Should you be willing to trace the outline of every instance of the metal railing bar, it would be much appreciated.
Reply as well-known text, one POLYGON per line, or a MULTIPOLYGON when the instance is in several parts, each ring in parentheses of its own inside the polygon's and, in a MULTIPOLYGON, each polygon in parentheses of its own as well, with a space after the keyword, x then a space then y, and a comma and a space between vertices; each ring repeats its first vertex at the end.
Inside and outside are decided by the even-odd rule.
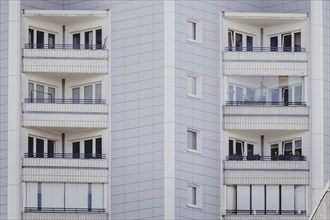
POLYGON ((231 156, 226 156, 226 161, 231 161, 229 160, 238 161, 306 161, 306 156, 301 156, 287 155, 269 156, 251 155, 246 156, 240 155, 229 155, 231 156))
POLYGON ((94 45, 90 44, 25 44, 24 47, 24 49, 65 49, 90 50, 103 50, 107 49, 105 45, 98 44, 94 45))
POLYGON ((225 47, 225 52, 306 52, 306 48, 298 47, 225 47))
POLYGON ((62 208, 43 207, 25 207, 24 210, 24 212, 28 212, 30 213, 34 212, 41 213, 39 212, 46 213, 105 213, 107 209, 101 208, 62 208))
POLYGON ((47 103, 47 104, 51 103, 56 104, 106 104, 105 99, 60 99, 54 98, 56 99, 42 98, 25 98, 24 101, 24 103, 47 103))
POLYGON ((226 105, 230 106, 249 105, 262 105, 279 106, 306 106, 306 102, 287 102, 269 101, 226 101, 226 105))
POLYGON ((57 158, 74 159, 106 159, 106 154, 95 154, 77 153, 25 153, 24 156, 26 158, 57 158))

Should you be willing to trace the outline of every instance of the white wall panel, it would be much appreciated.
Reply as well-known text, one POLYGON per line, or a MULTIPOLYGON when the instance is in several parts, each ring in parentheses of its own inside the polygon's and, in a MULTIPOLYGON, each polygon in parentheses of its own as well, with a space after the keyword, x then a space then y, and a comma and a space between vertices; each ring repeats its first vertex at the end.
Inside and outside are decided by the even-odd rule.
POLYGON ((267 185, 266 188, 266 209, 269 210, 279 210, 279 185, 267 185))
POLYGON ((26 192, 27 196, 26 197, 27 201, 26 203, 27 207, 37 207, 37 205, 38 183, 27 183, 26 186, 26 192))
POLYGON ((64 208, 64 184, 62 183, 42 183, 42 207, 62 208, 64 208))
POLYGON ((226 205, 226 209, 231 210, 235 210, 236 208, 236 187, 234 186, 226 186, 226 200, 227 198, 226 205))
POLYGON ((66 204, 66 208, 88 208, 88 184, 66 184, 65 195, 66 204))
POLYGON ((92 184, 92 208, 104 208, 104 201, 103 203, 104 195, 104 189, 103 191, 104 184, 92 184))
POLYGON ((294 198, 295 200, 294 191, 294 186, 290 185, 289 186, 285 185, 282 185, 281 198, 281 202, 282 208, 280 209, 285 210, 294 210, 294 198))
POLYGON ((237 186, 237 209, 240 210, 249 210, 250 208, 250 186, 237 186))
POLYGON ((295 186, 294 189, 294 207, 295 207, 294 209, 299 211, 300 210, 306 210, 306 193, 305 186, 295 186))
POLYGON ((252 210, 264 210, 265 206, 265 200, 264 185, 252 185, 252 210))

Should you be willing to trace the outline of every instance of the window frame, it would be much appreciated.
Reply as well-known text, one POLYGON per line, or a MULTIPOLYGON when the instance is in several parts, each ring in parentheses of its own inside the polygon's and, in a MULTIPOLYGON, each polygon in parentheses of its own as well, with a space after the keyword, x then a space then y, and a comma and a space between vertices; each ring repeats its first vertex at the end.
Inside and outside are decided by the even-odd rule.
POLYGON ((187 37, 187 41, 190 42, 195 43, 202 44, 202 22, 196 19, 192 18, 187 18, 186 22, 187 30, 186 28, 187 37), (195 39, 191 38, 191 36, 189 36, 190 30, 190 25, 191 23, 195 24, 195 34, 194 32, 195 39))
POLYGON ((186 82, 187 96, 189 97, 201 99, 202 97, 202 77, 199 75, 191 73, 188 73, 186 78, 186 82), (191 93, 191 91, 189 91, 189 85, 188 87, 189 81, 189 77, 191 78, 195 78, 196 84, 195 82, 196 86, 196 94, 191 93))
POLYGON ((189 182, 188 184, 187 182, 187 207, 192 208, 198 209, 202 209, 202 202, 203 200, 202 195, 203 197, 202 185, 200 184, 193 183, 189 182), (195 201, 196 199, 196 204, 192 204, 190 200, 189 202, 189 197, 188 193, 190 192, 189 188, 195 188, 196 190, 195 197, 196 195, 195 201))
POLYGON ((195 153, 200 154, 202 154, 202 134, 201 130, 198 130, 194 128, 187 128, 186 136, 187 138, 186 137, 187 143, 187 152, 195 153), (192 132, 196 133, 196 150, 191 148, 189 148, 188 143, 188 132, 192 132))

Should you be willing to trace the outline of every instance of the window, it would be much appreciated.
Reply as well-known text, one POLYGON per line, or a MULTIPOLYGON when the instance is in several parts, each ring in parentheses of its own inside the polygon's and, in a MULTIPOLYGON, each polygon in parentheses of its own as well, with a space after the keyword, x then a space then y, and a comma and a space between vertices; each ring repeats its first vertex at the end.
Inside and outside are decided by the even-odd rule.
POLYGON ((73 49, 103 49, 102 43, 102 29, 90 29, 92 30, 85 31, 81 31, 74 33, 72 33, 72 39, 73 49), (81 42, 83 43, 81 46, 81 42))
POLYGON ((201 22, 199 22, 193 19, 188 19, 187 22, 187 40, 191 42, 200 43, 201 43, 202 39, 202 31, 201 22))
POLYGON ((270 36, 270 51, 279 51, 279 46, 281 47, 280 51, 289 52, 301 52, 301 32, 299 31, 297 32, 290 32, 281 34, 277 34, 274 36, 270 36))
POLYGON ((202 190, 200 185, 194 184, 188 184, 187 191, 187 206, 193 208, 202 208, 202 190))
POLYGON ((29 136, 28 139, 28 157, 40 157, 40 158, 44 157, 53 158, 55 153, 55 149, 56 145, 54 140, 50 140, 45 138, 29 136))
POLYGON ((244 142, 242 141, 230 139, 229 142, 229 156, 237 155, 238 156, 243 156, 244 150, 244 142))
POLYGON ((28 88, 28 93, 29 101, 32 103, 36 102, 37 103, 53 103, 55 102, 56 88, 53 86, 48 85, 40 83, 30 82, 29 81, 28 88))
POLYGON ((187 132, 187 149, 188 151, 200 153, 201 151, 201 141, 200 132, 196 130, 192 129, 188 129, 187 132))
POLYGON ((191 97, 200 98, 201 98, 201 82, 201 78, 195 75, 190 75, 190 73, 187 77, 187 95, 191 97))
POLYGON ((100 104, 102 103, 102 85, 101 83, 97 83, 95 84, 94 84, 79 86, 72 88, 72 98, 73 103, 80 103, 82 99, 85 104, 89 104, 93 103, 100 104))
POLYGON ((277 143, 273 143, 270 145, 271 155, 271 159, 274 160, 290 160, 294 157, 293 156, 299 157, 303 155, 302 148, 302 140, 300 139, 294 139, 296 140, 292 140, 282 141, 277 143))
POLYGON ((35 29, 36 28, 29 28, 28 31, 28 42, 29 48, 40 48, 38 49, 47 48, 51 49, 55 48, 55 44, 56 34, 53 32, 35 29))
POLYGON ((89 139, 73 141, 72 144, 72 157, 75 158, 102 158, 102 138, 98 137, 99 138, 89 138, 89 139))
POLYGON ((253 51, 253 45, 254 47, 253 41, 254 39, 252 35, 232 30, 228 30, 228 51, 242 51, 244 50, 249 51, 253 51))

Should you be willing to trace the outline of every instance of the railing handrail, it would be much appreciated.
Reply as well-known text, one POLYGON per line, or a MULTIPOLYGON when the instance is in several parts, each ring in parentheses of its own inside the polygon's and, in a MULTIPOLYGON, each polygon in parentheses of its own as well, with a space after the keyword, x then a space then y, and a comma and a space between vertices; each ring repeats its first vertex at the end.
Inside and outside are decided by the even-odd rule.
POLYGON ((253 214, 262 215, 306 215, 306 210, 255 210, 251 209, 253 210, 226 210, 226 214, 229 215, 255 215, 253 214))
POLYGON ((225 52, 306 52, 306 48, 298 47, 225 47, 225 52))
POLYGON ((306 102, 288 102, 270 101, 226 101, 226 105, 231 106, 246 106, 253 105, 274 106, 306 106, 306 102))
POLYGON ((24 49, 65 49, 84 50, 103 50, 107 49, 106 46, 107 45, 95 44, 97 45, 91 44, 29 44, 29 43, 24 45, 24 49))
POLYGON ((39 212, 48 213, 106 213, 106 209, 102 208, 62 208, 44 207, 24 207, 24 212, 39 212))
POLYGON ((240 155, 234 155, 226 156, 226 161, 232 161, 230 160, 237 161, 258 161, 256 160, 265 161, 306 161, 306 156, 301 156, 287 155, 269 156, 261 156, 256 154, 254 155, 250 155, 246 156, 240 155))
POLYGON ((57 98, 53 99, 47 98, 25 98, 24 101, 24 103, 37 103, 56 104, 106 104, 105 99, 63 99, 57 98))
POLYGON ((24 158, 56 158, 73 159, 106 159, 106 154, 95 154, 77 153, 25 153, 24 156, 24 158))

